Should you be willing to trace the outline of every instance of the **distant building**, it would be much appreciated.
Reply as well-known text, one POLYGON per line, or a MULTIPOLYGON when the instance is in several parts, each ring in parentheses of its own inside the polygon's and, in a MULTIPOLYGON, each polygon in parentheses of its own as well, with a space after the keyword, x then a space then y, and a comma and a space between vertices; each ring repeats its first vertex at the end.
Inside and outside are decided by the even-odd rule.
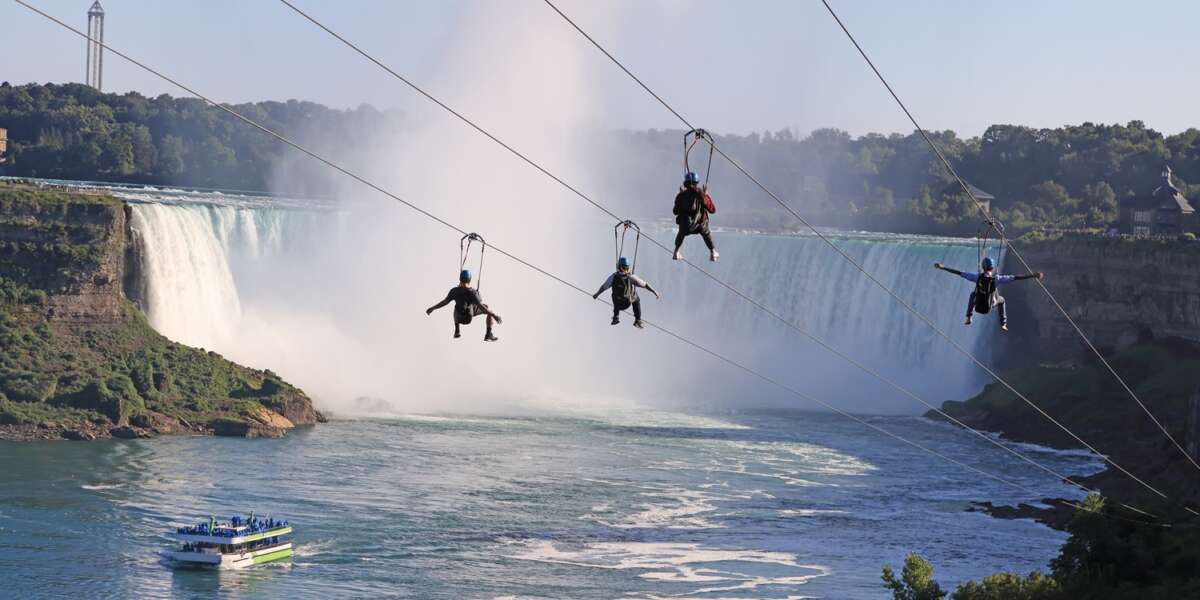
POLYGON ((1195 229, 1195 210, 1179 190, 1171 181, 1171 168, 1165 165, 1161 177, 1161 184, 1149 194, 1135 196, 1122 200, 1119 205, 1119 214, 1120 230, 1122 234, 1141 236, 1175 236, 1195 229))
MULTIPOLYGON (((995 197, 991 194, 978 188, 967 182, 967 186, 970 191, 972 196, 979 202, 985 212, 990 213, 990 209, 995 197)), ((962 194, 962 186, 955 182, 942 190, 940 194, 943 198, 955 196, 962 194)))

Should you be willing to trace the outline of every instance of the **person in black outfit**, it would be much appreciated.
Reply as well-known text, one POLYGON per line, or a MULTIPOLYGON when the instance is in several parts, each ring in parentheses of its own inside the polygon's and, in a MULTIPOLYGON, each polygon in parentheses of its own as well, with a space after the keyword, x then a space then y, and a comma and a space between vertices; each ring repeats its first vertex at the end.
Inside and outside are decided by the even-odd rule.
POLYGON ((679 229, 675 241, 674 260, 682 260, 681 246, 687 235, 700 234, 710 251, 710 260, 715 262, 719 257, 712 238, 709 226, 709 215, 716 212, 715 205, 708 193, 707 186, 700 186, 697 174, 689 171, 685 176, 684 184, 676 196, 673 209, 679 229))
POLYGON ((490 310, 487 305, 483 304, 479 291, 471 287, 471 274, 469 270, 463 270, 460 274, 460 281, 459 285, 451 289, 444 300, 427 309, 427 315, 453 301, 456 305, 453 311, 454 327, 454 338, 461 338, 460 326, 471 323, 474 316, 487 315, 484 341, 499 341, 493 334, 493 323, 500 324, 502 320, 500 316, 490 310))

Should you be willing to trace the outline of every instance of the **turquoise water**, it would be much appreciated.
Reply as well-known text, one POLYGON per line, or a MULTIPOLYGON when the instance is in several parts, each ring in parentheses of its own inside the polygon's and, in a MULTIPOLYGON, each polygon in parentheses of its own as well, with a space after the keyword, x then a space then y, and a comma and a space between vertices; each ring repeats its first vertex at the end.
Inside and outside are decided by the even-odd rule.
MULTIPOLYGON (((962 511, 971 499, 1008 503, 1037 500, 829 414, 770 412, 695 416, 646 410, 520 418, 407 416, 388 420, 339 421, 271 440, 188 437, 85 443, 0 444, 0 586, 22 598, 664 598, 883 598, 878 569, 914 549, 932 559, 946 584, 1000 570, 1044 569, 1064 535, 1028 521, 1005 521, 962 511), (242 572, 174 571, 158 558, 175 526, 247 511, 289 519, 297 527, 295 559, 242 572)), ((1070 490, 987 444, 943 425, 909 417, 870 417, 878 425, 1034 488, 1046 496, 1071 496, 1070 490)), ((1075 454, 1033 449, 1035 458, 1070 473, 1095 471, 1095 460, 1075 454)))

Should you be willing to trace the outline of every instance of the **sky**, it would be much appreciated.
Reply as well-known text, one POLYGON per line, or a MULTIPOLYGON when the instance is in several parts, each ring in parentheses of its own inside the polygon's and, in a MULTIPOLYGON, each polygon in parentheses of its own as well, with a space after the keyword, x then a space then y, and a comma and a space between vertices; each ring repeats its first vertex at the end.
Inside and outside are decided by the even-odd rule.
MULTIPOLYGON (((995 122, 1050 127, 1073 123, 1142 121, 1168 134, 1199 125, 1200 82, 1191 63, 1200 48, 1193 24, 1200 21, 1200 3, 1162 0, 1133 3, 1122 0, 1059 1, 830 0, 925 129, 952 129, 969 138, 995 122)), ((558 0, 559 6, 695 124, 723 133, 835 127, 853 132, 908 132, 913 129, 818 0, 558 0)), ((341 108, 363 104, 408 111, 423 100, 275 0, 102 0, 106 13, 105 41, 224 102, 303 99, 341 108)), ((296 4, 421 85, 446 81, 439 70, 454 30, 483 11, 480 3, 542 3, 538 0, 295 0, 296 4)), ((14 83, 82 81, 84 73, 84 41, 9 0, 2 0, 0 11, 7 51, 0 60, 0 79, 14 83)), ((680 124, 579 36, 586 57, 579 66, 600 91, 597 118, 615 129, 678 128, 680 124)), ((109 54, 105 62, 105 91, 180 94, 169 85, 109 54)), ((493 51, 501 56, 535 42, 547 27, 570 27, 545 7, 546 17, 527 18, 506 49, 501 39, 493 51)), ((28 0, 33 4, 83 29, 91 0, 28 0)))

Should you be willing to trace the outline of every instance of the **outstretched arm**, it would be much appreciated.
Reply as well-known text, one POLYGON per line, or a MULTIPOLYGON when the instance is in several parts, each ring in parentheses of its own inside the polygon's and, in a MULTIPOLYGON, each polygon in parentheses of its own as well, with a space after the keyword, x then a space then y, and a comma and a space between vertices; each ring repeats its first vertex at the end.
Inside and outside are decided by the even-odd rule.
POLYGON ((636 287, 640 287, 646 289, 655 295, 655 297, 661 299, 660 294, 655 290, 653 288, 650 283, 646 281, 635 275, 631 275, 631 280, 636 287))
POLYGON ((970 273, 957 270, 952 268, 946 267, 940 263, 935 263, 935 268, 945 271, 963 278, 964 279, 971 282, 978 282, 979 273, 970 273))
POLYGON ((610 275, 598 290, 593 296, 594 299, 597 299, 601 293, 608 289, 613 285, 614 275, 610 275))
POLYGON ((1044 273, 1039 272, 1020 275, 1002 275, 997 278, 998 283, 1008 283, 1013 281, 1017 281, 1029 279, 1044 279, 1044 273))
POLYGON ((442 301, 427 309, 427 315, 431 314, 432 312, 441 308, 445 306, 451 302, 451 296, 448 294, 446 298, 442 301))
POLYGON ((951 273, 955 275, 962 276, 964 273, 958 270, 944 266, 941 262, 934 264, 934 268, 945 271, 951 273))

